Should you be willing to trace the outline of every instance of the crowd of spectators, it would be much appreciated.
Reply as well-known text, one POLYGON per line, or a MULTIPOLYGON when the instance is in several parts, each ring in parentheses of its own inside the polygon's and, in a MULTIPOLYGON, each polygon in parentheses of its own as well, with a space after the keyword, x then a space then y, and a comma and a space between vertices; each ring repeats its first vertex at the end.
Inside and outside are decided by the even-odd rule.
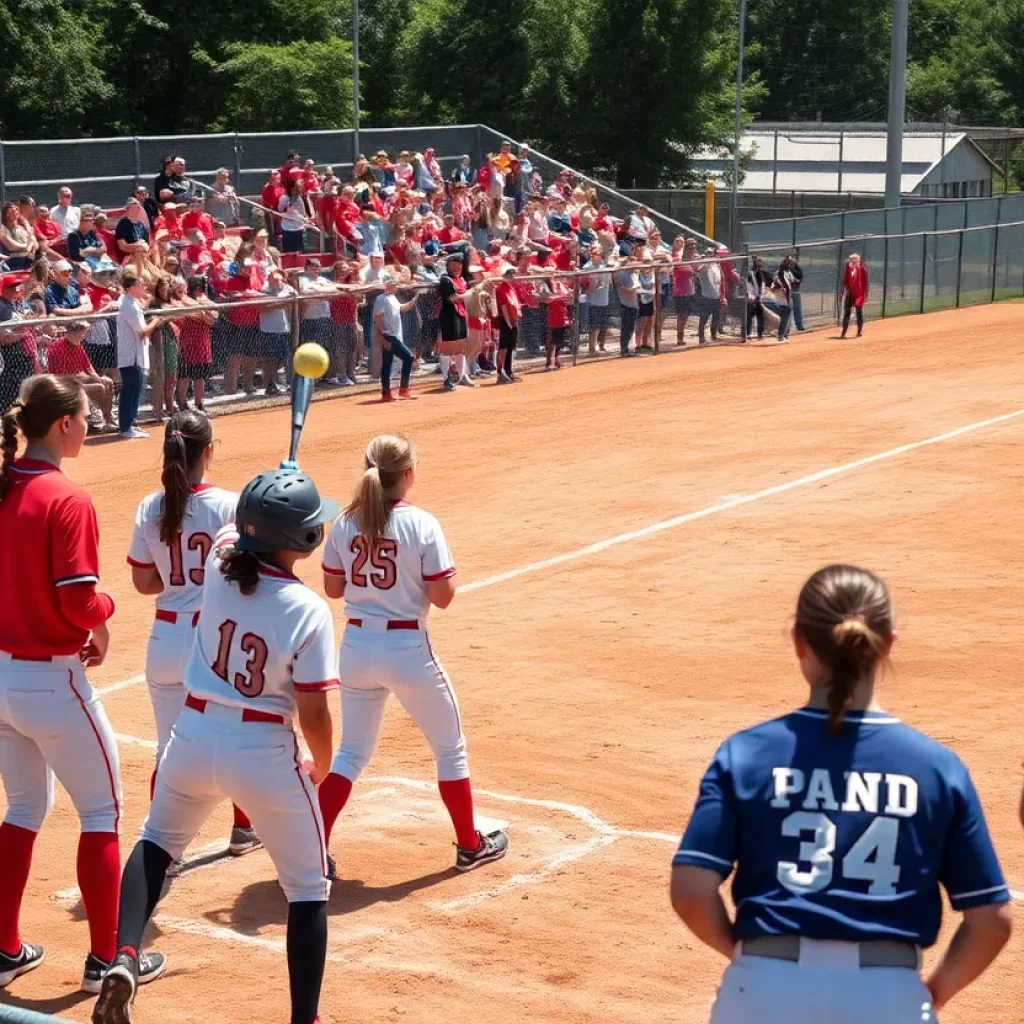
POLYGON ((677 345, 692 318, 701 345, 725 335, 729 301, 744 289, 727 251, 680 236, 669 247, 645 206, 616 219, 590 186, 565 169, 545 186, 526 148, 504 143, 476 169, 467 154, 445 175, 433 150, 360 156, 345 179, 294 152, 267 176, 252 227, 240 225, 242 203, 223 168, 210 186, 191 180, 183 157, 165 157, 150 190, 140 185, 117 212, 75 203, 71 188, 61 187, 51 209, 25 195, 0 210, 0 410, 15 400, 22 379, 42 369, 69 368, 89 386, 96 430, 143 437, 136 420, 147 382, 154 419, 191 404, 202 411, 213 387, 227 395, 286 392, 294 340, 318 341, 332 357, 326 385, 351 386, 362 369, 381 374, 383 399, 391 400, 391 365, 401 363, 399 397, 407 397, 410 372, 422 362, 436 363, 445 392, 492 376, 497 384, 515 383, 514 354, 544 356, 547 369, 560 369, 562 353, 577 335, 592 354, 604 350, 615 327, 622 357, 653 351, 654 317, 675 313, 677 345), (91 322, 82 318, 98 312, 116 315, 91 322))

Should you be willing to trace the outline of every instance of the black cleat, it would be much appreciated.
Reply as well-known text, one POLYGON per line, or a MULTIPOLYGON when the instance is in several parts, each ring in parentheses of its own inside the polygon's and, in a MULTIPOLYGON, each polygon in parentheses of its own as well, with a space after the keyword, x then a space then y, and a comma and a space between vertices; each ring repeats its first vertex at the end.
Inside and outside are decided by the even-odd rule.
POLYGON ((480 842, 480 846, 475 850, 467 850, 457 846, 457 857, 455 867, 459 872, 467 872, 485 864, 501 859, 508 851, 508 837, 501 829, 485 835, 477 831, 480 842))

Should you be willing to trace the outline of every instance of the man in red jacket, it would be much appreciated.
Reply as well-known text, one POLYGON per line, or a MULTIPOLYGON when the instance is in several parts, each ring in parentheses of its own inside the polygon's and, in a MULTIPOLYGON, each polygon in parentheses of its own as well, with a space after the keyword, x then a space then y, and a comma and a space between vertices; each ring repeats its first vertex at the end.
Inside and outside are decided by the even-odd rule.
POLYGON ((863 307, 868 297, 869 287, 868 271, 862 264, 859 254, 853 253, 849 256, 842 280, 840 298, 843 308, 842 328, 841 337, 845 338, 849 326, 851 311, 855 311, 857 326, 857 337, 861 337, 863 328, 863 307))

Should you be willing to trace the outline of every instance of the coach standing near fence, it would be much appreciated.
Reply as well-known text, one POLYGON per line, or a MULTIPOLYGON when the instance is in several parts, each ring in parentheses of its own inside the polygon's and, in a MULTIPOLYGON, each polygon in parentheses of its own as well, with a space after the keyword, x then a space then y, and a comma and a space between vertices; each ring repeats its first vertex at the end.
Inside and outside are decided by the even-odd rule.
POLYGON ((860 256, 853 252, 849 257, 842 279, 840 299, 843 310, 841 337, 845 338, 849 327, 851 312, 855 312, 857 325, 857 337, 861 337, 864 323, 863 307, 868 297, 869 287, 869 278, 867 268, 862 265, 860 256))

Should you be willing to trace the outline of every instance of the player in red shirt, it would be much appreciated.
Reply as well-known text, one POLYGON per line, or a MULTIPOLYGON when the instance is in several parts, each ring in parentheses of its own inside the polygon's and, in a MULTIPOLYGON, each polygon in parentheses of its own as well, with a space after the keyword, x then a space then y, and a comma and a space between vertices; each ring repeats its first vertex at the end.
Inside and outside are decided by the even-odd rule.
POLYGON ((843 310, 841 337, 845 337, 849 327, 851 312, 855 312, 857 327, 857 338, 862 336, 864 318, 862 310, 869 294, 869 277, 867 268, 863 266, 859 254, 851 253, 845 268, 841 285, 840 299, 843 310))
MULTIPOLYGON (((109 643, 107 623, 114 611, 113 598, 98 591, 98 525, 90 496, 61 473, 61 460, 78 456, 87 433, 87 400, 80 384, 71 378, 40 375, 23 383, 20 401, 4 414, 0 457, 0 592, 4 611, 0 619, 0 770, 8 807, 0 832, 0 987, 41 964, 43 948, 23 943, 19 929, 20 908, 29 874, 35 838, 52 803, 54 774, 70 795, 82 825, 77 861, 78 881, 90 928, 90 948, 81 985, 83 991, 98 992, 105 972, 115 955, 120 867, 118 836, 122 805, 117 744, 102 705, 87 681, 85 669, 103 663, 109 643), (22 458, 16 458, 19 431, 27 442, 22 458)), ((162 955, 145 956, 145 981, 154 980, 164 970, 162 955)))
POLYGON ((495 294, 499 315, 499 354, 497 362, 498 370, 496 384, 518 383, 520 379, 513 374, 513 355, 518 342, 518 328, 522 307, 519 296, 513 284, 516 268, 510 265, 505 269, 495 294))
POLYGON ((565 343, 567 329, 571 319, 569 305, 572 301, 572 288, 565 278, 552 278, 549 282, 549 291, 540 298, 548 306, 548 324, 550 331, 546 345, 546 370, 561 369, 559 354, 561 348, 565 343))

